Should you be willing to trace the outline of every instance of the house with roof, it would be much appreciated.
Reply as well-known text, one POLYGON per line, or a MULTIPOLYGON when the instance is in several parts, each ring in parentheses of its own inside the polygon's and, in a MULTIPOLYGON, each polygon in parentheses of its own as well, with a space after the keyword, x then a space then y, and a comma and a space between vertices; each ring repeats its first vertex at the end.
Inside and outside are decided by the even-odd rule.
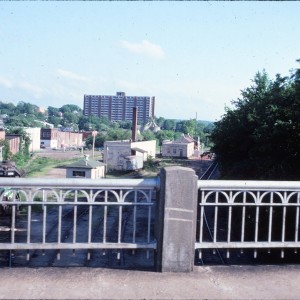
POLYGON ((198 150, 199 141, 195 141, 193 138, 188 135, 182 135, 179 139, 172 141, 163 141, 161 149, 161 153, 163 157, 172 157, 185 158, 189 158, 193 156, 199 149, 198 150))
POLYGON ((88 155, 85 155, 85 157, 79 161, 73 163, 66 166, 66 178, 80 178, 97 179, 104 178, 105 176, 105 172, 106 168, 104 163, 90 159, 88 155))

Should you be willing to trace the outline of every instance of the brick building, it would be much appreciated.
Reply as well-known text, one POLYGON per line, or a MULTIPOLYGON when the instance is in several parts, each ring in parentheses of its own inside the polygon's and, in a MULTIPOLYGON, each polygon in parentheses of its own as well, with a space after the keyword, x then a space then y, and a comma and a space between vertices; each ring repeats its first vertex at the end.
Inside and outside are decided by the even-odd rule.
POLYGON ((81 147, 83 143, 82 140, 82 133, 78 132, 64 131, 60 131, 59 129, 55 128, 42 128, 41 130, 41 134, 40 138, 41 142, 41 146, 53 148, 74 147, 81 147))

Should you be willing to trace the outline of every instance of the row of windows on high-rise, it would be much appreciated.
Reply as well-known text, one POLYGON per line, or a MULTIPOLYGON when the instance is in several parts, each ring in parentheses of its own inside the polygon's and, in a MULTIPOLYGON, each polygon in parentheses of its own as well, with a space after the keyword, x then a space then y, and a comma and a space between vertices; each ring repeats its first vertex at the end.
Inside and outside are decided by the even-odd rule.
POLYGON ((112 121, 119 121, 132 120, 133 107, 137 107, 138 111, 138 120, 141 122, 147 122, 149 118, 154 118, 154 113, 155 97, 126 96, 124 92, 117 92, 117 96, 95 95, 84 95, 84 115, 88 116, 93 115, 101 117, 102 116, 108 117, 112 121))

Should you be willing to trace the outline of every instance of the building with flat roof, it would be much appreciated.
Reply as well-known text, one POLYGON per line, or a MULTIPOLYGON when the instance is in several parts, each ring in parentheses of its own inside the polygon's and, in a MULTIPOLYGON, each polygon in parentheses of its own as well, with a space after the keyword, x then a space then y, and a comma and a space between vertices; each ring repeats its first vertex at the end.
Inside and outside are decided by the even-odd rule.
POLYGON ((163 157, 171 157, 186 158, 190 158, 193 156, 199 156, 199 146, 200 142, 195 140, 191 137, 188 135, 183 135, 178 139, 174 141, 163 141, 161 149, 161 153, 163 157))
POLYGON ((123 92, 117 92, 116 95, 84 95, 84 103, 83 112, 85 116, 90 116, 107 117, 111 121, 132 121, 133 107, 137 107, 138 111, 138 122, 142 124, 146 123, 149 119, 154 117, 155 97, 143 96, 128 96, 123 92))
POLYGON ((49 147, 52 148, 79 147, 83 146, 82 137, 82 133, 80 132, 62 131, 56 128, 43 128, 41 129, 40 138, 41 146, 47 148, 49 147))
POLYGON ((82 178, 97 179, 104 178, 105 176, 105 164, 94 160, 89 159, 89 155, 85 155, 85 158, 84 158, 79 161, 73 163, 66 166, 66 178, 82 178))
POLYGON ((137 170, 143 168, 143 162, 147 160, 150 157, 155 158, 156 150, 156 140, 148 141, 136 141, 126 140, 124 141, 106 141, 104 144, 103 161, 106 165, 108 170, 121 170, 125 171, 132 170, 137 170))

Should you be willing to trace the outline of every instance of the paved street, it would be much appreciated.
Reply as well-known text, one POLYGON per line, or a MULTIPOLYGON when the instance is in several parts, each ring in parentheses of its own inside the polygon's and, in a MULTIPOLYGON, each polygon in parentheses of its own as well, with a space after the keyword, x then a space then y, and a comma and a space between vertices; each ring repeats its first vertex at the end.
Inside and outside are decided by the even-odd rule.
POLYGON ((91 268, 43 268, 35 269, 21 268, 11 269, 5 268, 0 270, 0 276, 1 288, 0 299, 300 299, 300 266, 289 265, 291 266, 230 266, 196 267, 194 272, 188 274, 170 273, 161 273, 91 268))

